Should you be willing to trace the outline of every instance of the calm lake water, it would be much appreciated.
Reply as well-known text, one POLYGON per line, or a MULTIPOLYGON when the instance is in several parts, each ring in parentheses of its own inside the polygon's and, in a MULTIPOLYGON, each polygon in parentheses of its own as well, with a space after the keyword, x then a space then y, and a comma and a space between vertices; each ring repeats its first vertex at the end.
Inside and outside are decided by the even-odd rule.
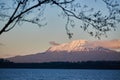
POLYGON ((78 69, 0 69, 0 80, 120 80, 120 70, 94 70, 78 69))

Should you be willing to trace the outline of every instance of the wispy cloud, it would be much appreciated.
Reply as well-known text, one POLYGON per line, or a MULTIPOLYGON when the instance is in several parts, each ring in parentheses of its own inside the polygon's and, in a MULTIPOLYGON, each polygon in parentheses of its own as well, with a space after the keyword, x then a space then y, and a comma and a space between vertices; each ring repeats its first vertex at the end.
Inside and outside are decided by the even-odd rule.
POLYGON ((120 40, 116 39, 114 40, 105 40, 95 41, 87 42, 89 43, 85 46, 95 46, 93 47, 97 46, 100 46, 105 48, 114 49, 120 49, 120 40))
POLYGON ((57 46, 55 45, 59 45, 59 43, 57 43, 54 41, 52 41, 48 42, 52 45, 57 46))

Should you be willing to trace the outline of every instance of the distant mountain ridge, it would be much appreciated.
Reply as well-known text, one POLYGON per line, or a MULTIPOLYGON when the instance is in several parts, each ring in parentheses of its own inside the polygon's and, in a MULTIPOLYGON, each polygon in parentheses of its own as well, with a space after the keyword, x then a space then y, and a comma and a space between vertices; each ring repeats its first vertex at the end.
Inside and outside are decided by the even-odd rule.
POLYGON ((60 44, 55 46, 50 47, 48 50, 42 53, 33 54, 24 56, 19 56, 7 58, 9 60, 13 62, 24 63, 22 62, 26 63, 30 63, 32 62, 34 63, 49 62, 72 62, 87 61, 104 61, 102 60, 107 61, 120 61, 120 52, 114 51, 115 50, 110 50, 110 49, 99 46, 88 41, 84 40, 74 40, 74 41, 67 43, 60 44))

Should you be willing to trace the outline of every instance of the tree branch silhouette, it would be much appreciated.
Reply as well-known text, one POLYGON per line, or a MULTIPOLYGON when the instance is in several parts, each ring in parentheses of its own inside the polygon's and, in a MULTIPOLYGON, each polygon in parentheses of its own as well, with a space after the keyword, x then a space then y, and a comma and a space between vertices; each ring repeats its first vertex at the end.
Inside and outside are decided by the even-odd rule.
MULTIPOLYGON (((82 22, 80 26, 83 30, 87 32, 92 36, 96 37, 100 39, 100 36, 105 35, 108 31, 115 30, 117 26, 117 25, 120 21, 120 3, 117 2, 117 0, 103 0, 101 1, 105 4, 108 11, 108 14, 106 15, 103 14, 101 10, 98 10, 94 11, 94 8, 89 8, 88 5, 83 5, 85 6, 81 7, 81 0, 12 0, 14 1, 16 6, 12 8, 4 7, 5 3, 0 3, 0 20, 3 20, 3 22, 6 17, 7 19, 7 20, 6 24, 2 27, 0 31, 0 35, 5 32, 7 32, 13 29, 18 23, 23 22, 29 22, 38 25, 39 27, 47 25, 45 24, 41 24, 40 21, 41 16, 42 15, 44 14, 42 9, 45 9, 41 6, 48 5, 55 5, 55 7, 57 7, 62 10, 63 14, 62 15, 67 18, 66 19, 67 21, 65 27, 67 34, 71 39, 73 34, 69 28, 70 26, 73 27, 75 26, 75 21, 77 20, 81 22, 82 22), (36 17, 38 18, 34 17, 35 19, 28 19, 27 20, 26 15, 34 13, 34 12, 31 11, 35 11, 33 10, 38 9, 37 13, 38 12, 42 13, 40 14, 36 17), (10 14, 12 15, 2 13, 3 10, 8 10, 9 12, 8 8, 9 9, 15 10, 10 14), (89 28, 91 28, 94 30, 89 30, 89 28), (35 4, 30 4, 30 3, 34 3, 35 4), (86 14, 87 12, 87 16, 86 14), (94 13, 91 13, 92 12, 94 13)), ((98 1, 96 0, 95 0, 96 2, 98 1)))

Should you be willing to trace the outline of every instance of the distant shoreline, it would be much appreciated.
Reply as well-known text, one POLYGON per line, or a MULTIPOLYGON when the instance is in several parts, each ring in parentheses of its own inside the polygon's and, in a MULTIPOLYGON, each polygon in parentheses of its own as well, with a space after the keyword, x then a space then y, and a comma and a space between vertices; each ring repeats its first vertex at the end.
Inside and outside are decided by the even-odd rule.
POLYGON ((118 69, 120 70, 120 61, 89 61, 85 62, 53 62, 39 63, 18 63, 8 62, 4 62, 0 63, 0 69, 4 69, 2 68, 7 69, 11 68, 9 69, 15 69, 13 68, 18 69, 112 69, 117 70, 115 69, 119 70, 118 69))

